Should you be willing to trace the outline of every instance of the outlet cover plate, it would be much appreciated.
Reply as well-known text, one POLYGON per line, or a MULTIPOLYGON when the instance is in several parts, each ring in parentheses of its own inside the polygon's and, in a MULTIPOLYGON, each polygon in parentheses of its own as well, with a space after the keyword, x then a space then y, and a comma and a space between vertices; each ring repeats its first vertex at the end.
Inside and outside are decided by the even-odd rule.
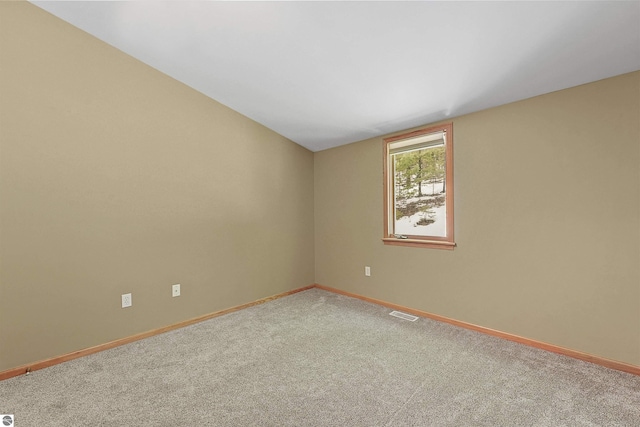
POLYGON ((122 294, 121 299, 122 304, 122 308, 132 307, 132 294, 130 293, 127 294, 122 294))
POLYGON ((181 292, 180 288, 180 284, 176 284, 172 285, 172 297, 176 297, 180 296, 181 292))

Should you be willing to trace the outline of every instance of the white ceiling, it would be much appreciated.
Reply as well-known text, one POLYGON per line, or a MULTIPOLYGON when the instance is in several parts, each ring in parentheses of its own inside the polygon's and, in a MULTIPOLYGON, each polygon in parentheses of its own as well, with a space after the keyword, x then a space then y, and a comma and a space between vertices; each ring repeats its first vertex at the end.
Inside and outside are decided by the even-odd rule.
POLYGON ((311 150, 316 151, 412 127, 640 69, 640 1, 608 2, 263 2, 148 1, 88 2, 32 1, 36 5, 311 150))

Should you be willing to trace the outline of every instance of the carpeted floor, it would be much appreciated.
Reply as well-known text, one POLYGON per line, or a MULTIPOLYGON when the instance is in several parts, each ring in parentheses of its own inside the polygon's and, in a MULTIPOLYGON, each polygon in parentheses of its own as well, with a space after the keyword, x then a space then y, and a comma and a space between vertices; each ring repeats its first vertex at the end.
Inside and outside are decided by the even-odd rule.
POLYGON ((453 426, 640 426, 640 377, 628 374, 426 319, 411 322, 390 316, 387 308, 317 289, 313 289, 131 344, 0 382, 0 413, 15 415, 15 427, 80 426, 453 426))

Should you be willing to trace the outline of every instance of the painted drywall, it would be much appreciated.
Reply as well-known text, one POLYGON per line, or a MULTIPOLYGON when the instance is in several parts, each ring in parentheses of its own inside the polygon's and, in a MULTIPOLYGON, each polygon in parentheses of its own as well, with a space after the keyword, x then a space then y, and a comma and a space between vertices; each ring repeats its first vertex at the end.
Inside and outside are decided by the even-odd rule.
POLYGON ((603 357, 640 366, 640 71, 452 119, 454 140, 455 232, 457 247, 452 251, 382 245, 383 226, 382 173, 382 137, 315 153, 315 178, 316 283, 603 357), (364 265, 371 266, 371 277, 364 276, 364 265))
POLYGON ((21 2, 0 2, 0 298, 0 371, 125 337, 311 284, 314 280, 313 177, 313 153, 149 67, 30 4, 21 2), (121 309, 120 294, 132 292, 133 307, 121 309), (181 283, 182 296, 171 298, 171 284, 181 283))
POLYGON ((633 73, 454 119, 457 249, 451 251, 383 246, 382 241, 382 138, 377 138, 314 154, 27 3, 0 2, 0 351, 0 371, 124 337, 312 283, 318 283, 640 366, 640 73, 633 73), (120 293, 133 292, 133 308, 120 309, 120 293), (182 297, 170 298, 170 285, 182 283, 182 297), (364 265, 372 266, 372 277, 364 277, 364 265))

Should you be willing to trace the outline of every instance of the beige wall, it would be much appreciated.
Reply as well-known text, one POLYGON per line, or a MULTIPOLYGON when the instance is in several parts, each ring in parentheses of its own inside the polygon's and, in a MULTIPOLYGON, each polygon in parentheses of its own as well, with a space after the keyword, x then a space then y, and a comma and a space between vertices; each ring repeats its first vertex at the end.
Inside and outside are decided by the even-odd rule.
POLYGON ((457 248, 452 251, 384 246, 382 242, 382 139, 378 138, 314 154, 27 3, 0 2, 0 331, 0 371, 135 334, 309 284, 314 282, 640 366, 640 73, 629 74, 454 119, 457 248), (133 292, 133 308, 120 309, 120 293, 133 292), (170 298, 170 284, 182 283, 182 297, 170 298), (372 266, 372 277, 363 276, 364 265, 372 266))
POLYGON ((455 233, 458 246, 454 251, 386 246, 381 241, 383 227, 382 176, 382 137, 315 153, 316 283, 348 291, 615 360, 640 366, 640 71, 453 119, 455 176, 455 233), (372 277, 363 276, 365 265, 371 266, 372 277))
POLYGON ((314 282, 313 207, 313 153, 27 3, 1 2, 0 15, 0 371, 138 333, 303 286, 314 282), (120 294, 133 293, 133 308, 120 309, 120 294), (170 286, 181 282, 183 296, 171 299, 170 286))

